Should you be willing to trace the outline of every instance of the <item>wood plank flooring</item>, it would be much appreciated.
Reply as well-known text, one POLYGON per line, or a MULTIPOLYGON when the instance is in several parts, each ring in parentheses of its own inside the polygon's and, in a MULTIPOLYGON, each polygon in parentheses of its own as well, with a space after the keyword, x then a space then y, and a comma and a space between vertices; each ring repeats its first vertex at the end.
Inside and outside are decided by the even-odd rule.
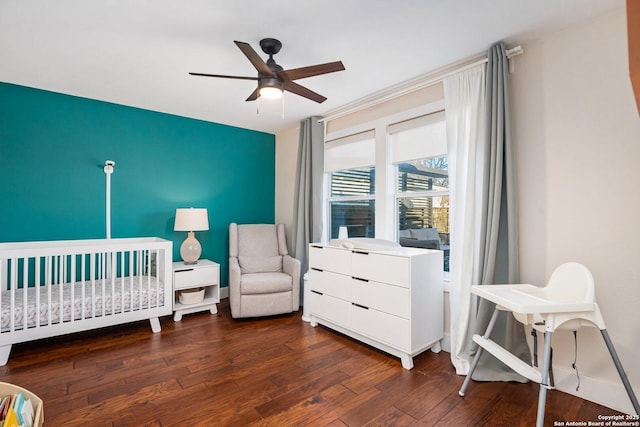
MULTIPOLYGON (((217 315, 202 313, 186 315, 177 324, 169 317, 161 319, 162 333, 152 334, 148 322, 141 322, 84 333, 15 345, 8 364, 0 369, 0 381, 13 383, 29 389, 43 399, 46 426, 354 426, 530 426, 535 424, 538 384, 492 383, 472 382, 464 399, 457 394, 464 378, 455 374, 447 353, 426 352, 414 359, 415 367, 410 371, 402 369, 399 360, 323 327, 313 328, 301 320, 301 313, 250 320, 231 319, 228 303, 224 299, 217 315)), ((554 421, 596 421, 598 415, 612 415, 618 412, 557 391, 550 391, 547 400, 546 425, 554 425, 554 421)))

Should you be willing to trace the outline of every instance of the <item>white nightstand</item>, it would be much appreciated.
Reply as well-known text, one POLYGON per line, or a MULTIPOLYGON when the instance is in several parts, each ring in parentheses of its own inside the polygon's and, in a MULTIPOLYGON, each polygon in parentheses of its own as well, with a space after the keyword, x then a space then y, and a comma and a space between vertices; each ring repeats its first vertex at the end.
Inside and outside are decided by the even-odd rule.
POLYGON ((173 279, 174 301, 173 305, 174 315, 174 321, 181 321, 182 315, 206 310, 210 310, 211 314, 217 313, 217 304, 220 299, 220 271, 219 264, 209 260, 201 259, 196 264, 188 265, 183 262, 173 262, 173 279), (204 297, 202 301, 190 304, 182 304, 179 300, 179 291, 193 288, 204 288, 204 297))

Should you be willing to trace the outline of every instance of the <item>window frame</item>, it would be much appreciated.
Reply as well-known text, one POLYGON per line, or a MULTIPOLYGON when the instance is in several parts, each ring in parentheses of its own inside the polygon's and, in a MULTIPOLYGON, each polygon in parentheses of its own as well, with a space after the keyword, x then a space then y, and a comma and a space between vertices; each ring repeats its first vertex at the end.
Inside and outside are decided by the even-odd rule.
MULTIPOLYGON (((325 126, 325 141, 329 142, 359 134, 372 131, 375 138, 375 165, 375 192, 372 196, 375 202, 374 237, 398 242, 397 229, 397 203, 395 186, 397 181, 395 163, 391 162, 391 135, 388 128, 398 123, 414 119, 419 117, 444 111, 444 99, 439 99, 411 108, 399 112, 369 120, 364 120, 354 125, 327 132, 327 126, 325 126)), ((329 242, 331 229, 330 218, 330 204, 333 199, 330 195, 330 173, 325 170, 324 182, 323 237, 329 242)))

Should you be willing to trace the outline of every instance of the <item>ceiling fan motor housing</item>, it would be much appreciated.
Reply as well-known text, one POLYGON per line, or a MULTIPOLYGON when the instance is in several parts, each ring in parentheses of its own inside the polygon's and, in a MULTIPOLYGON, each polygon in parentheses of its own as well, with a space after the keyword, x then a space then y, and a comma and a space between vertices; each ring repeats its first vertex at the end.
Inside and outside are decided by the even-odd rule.
POLYGON ((259 80, 259 89, 261 89, 265 87, 270 87, 277 88, 281 90, 283 89, 283 87, 284 83, 282 79, 277 77, 264 77, 259 80))
POLYGON ((265 38, 260 41, 261 48, 266 54, 271 55, 277 54, 280 50, 283 44, 279 40, 272 38, 265 38))

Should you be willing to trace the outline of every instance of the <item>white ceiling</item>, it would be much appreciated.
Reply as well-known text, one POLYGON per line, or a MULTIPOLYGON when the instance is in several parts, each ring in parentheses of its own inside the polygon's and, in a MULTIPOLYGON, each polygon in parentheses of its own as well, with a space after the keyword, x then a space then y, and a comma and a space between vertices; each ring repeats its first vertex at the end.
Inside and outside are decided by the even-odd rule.
POLYGON ((306 117, 323 113, 420 75, 483 52, 494 42, 504 40, 511 47, 624 7, 623 0, 273 0, 0 0, 0 81, 132 106, 272 133, 292 127, 306 117), (284 102, 262 99, 257 102, 244 102, 257 85, 252 81, 219 79, 189 76, 188 71, 220 74, 255 75, 256 71, 232 41, 249 42, 260 55, 259 40, 271 36, 282 41, 284 47, 274 59, 286 69, 341 60, 347 70, 296 81, 327 97, 328 101, 318 104, 293 94, 285 94, 284 102))

